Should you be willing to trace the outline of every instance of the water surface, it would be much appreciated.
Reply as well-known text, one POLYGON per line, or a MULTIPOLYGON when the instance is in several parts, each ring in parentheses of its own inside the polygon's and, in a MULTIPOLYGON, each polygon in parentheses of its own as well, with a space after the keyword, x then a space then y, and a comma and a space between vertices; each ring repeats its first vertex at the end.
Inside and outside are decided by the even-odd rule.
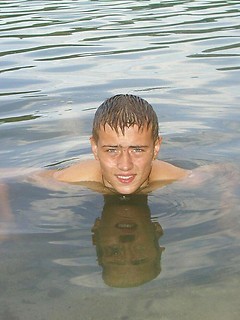
MULTIPOLYGON (((90 156, 89 138, 94 111, 105 98, 118 93, 132 93, 147 99, 154 107, 159 117, 160 129, 164 141, 159 157, 187 168, 218 163, 239 166, 239 1, 212 1, 92 1, 68 0, 62 1, 0 1, 0 164, 1 168, 35 168, 66 165, 90 156)), ((104 199, 102 195, 79 186, 69 186, 61 190, 47 190, 14 178, 8 179, 8 191, 12 215, 9 222, 8 208, 1 205, 0 244, 0 319, 7 319, 132 319, 212 319, 238 320, 240 312, 239 301, 239 185, 236 172, 217 173, 205 184, 194 187, 177 183, 153 192, 145 199, 125 201, 104 199), (117 241, 112 226, 117 223, 121 225, 127 218, 135 233, 120 234, 117 241), (129 281, 135 279, 135 288, 113 288, 126 273, 131 274, 129 281), (123 260, 127 253, 133 262, 131 267, 124 265, 123 260), (102 258, 105 251, 108 257, 107 262, 102 258)))

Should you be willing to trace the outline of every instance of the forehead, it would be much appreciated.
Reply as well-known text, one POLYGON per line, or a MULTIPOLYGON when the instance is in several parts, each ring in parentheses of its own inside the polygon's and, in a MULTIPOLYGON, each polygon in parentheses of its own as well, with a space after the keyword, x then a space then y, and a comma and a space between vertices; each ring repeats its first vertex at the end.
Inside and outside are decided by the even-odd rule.
POLYGON ((106 144, 108 143, 113 144, 117 144, 116 145, 124 143, 124 145, 130 145, 149 144, 153 141, 151 128, 147 128, 147 126, 140 128, 136 125, 134 125, 130 127, 125 127, 123 133, 120 128, 117 132, 114 128, 113 130, 108 124, 104 127, 101 127, 98 133, 98 138, 99 136, 98 142, 101 144, 106 144))

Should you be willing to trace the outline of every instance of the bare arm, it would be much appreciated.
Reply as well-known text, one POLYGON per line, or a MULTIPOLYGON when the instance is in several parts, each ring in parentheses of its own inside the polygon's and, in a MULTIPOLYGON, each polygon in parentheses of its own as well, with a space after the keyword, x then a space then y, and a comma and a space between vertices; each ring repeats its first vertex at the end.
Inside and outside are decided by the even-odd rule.
POLYGON ((229 163, 222 163, 218 164, 215 164, 207 165, 194 169, 188 177, 190 178, 186 180, 185 179, 185 183, 191 187, 197 186, 195 187, 197 187, 202 185, 211 179, 224 179, 225 183, 226 186, 226 183, 229 187, 234 188, 238 186, 239 186, 239 167, 233 164, 229 163))
POLYGON ((0 183, 0 241, 6 240, 7 237, 5 227, 7 225, 5 224, 13 221, 13 215, 11 209, 9 200, 8 187, 6 184, 0 183))
POLYGON ((11 221, 12 219, 12 214, 9 202, 8 187, 6 184, 0 183, 0 221, 3 222, 11 221))

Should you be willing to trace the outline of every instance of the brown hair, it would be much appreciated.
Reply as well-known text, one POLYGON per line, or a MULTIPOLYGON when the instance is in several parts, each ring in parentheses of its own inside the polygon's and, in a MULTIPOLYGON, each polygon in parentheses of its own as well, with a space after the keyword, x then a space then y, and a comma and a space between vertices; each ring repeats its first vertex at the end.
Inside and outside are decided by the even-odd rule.
POLYGON ((100 105, 95 114, 93 122, 93 126, 92 133, 93 137, 96 142, 98 141, 98 132, 102 126, 105 130, 106 123, 114 130, 118 133, 119 128, 123 134, 126 127, 128 128, 134 125, 138 126, 139 130, 141 130, 146 126, 152 130, 152 136, 155 143, 158 137, 158 121, 157 116, 151 105, 145 100, 137 96, 128 94, 118 94, 106 100, 100 105))

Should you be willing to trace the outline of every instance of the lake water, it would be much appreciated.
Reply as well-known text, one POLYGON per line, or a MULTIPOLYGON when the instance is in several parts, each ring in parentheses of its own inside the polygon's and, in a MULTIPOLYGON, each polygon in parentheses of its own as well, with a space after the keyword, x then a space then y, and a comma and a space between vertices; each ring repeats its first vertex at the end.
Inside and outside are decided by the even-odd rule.
MULTIPOLYGON (((152 103, 159 117, 160 130, 164 140, 159 158, 189 168, 218 163, 239 166, 240 117, 239 112, 239 71, 240 67, 239 32, 240 2, 236 0, 166 1, 146 0, 140 1, 74 0, 52 1, 8 0, 0 2, 0 168, 40 168, 52 166, 63 166, 90 156, 89 139, 93 114, 103 100, 117 93, 129 93, 139 95, 152 103)), ((202 185, 193 187, 176 183, 160 189, 146 196, 137 196, 132 199, 108 198, 79 186, 70 186, 60 191, 41 188, 13 177, 7 181, 8 190, 2 189, 1 199, 0 250, 0 320, 118 319, 123 320, 203 320, 238 320, 240 315, 240 284, 239 171, 226 173, 218 173, 202 185), (114 229, 129 220, 133 233, 114 229), (4 202, 7 191, 11 210, 4 202)))

